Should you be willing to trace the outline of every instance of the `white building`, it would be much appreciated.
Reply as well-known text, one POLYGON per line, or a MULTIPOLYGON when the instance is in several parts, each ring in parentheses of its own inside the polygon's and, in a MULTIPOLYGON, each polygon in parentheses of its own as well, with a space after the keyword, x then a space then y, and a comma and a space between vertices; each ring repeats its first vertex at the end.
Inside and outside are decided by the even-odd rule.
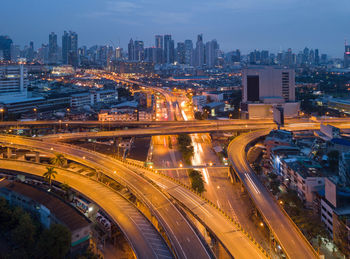
POLYGON ((17 101, 20 99, 27 99, 27 85, 28 87, 27 70, 22 63, 18 65, 0 66, 0 102, 7 103, 13 101, 17 101))
POLYGON ((243 115, 248 118, 273 118, 273 106, 279 106, 284 108, 284 116, 289 117, 296 117, 298 114, 300 104, 295 102, 295 71, 291 69, 269 66, 255 66, 243 70, 242 73, 243 95, 242 108, 243 115))
POLYGON ((118 92, 115 90, 98 90, 96 91, 87 92, 75 94, 74 93, 71 97, 71 107, 73 108, 77 108, 82 107, 86 105, 91 106, 99 102, 108 103, 112 103, 118 100, 118 92))

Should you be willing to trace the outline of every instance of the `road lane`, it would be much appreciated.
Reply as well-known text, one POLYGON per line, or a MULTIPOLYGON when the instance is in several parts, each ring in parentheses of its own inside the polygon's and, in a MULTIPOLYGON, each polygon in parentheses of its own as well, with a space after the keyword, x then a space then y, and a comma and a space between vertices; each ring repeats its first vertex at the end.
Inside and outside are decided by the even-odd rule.
MULTIPOLYGON (((70 187, 96 203, 99 207, 107 213, 120 228, 131 245, 135 253, 138 258, 173 258, 171 253, 165 242, 150 222, 130 203, 114 191, 102 184, 88 178, 65 169, 54 168, 58 172, 54 181, 62 183, 67 183, 70 187)), ((46 172, 46 165, 32 163, 16 160, 6 160, 0 159, 0 169, 15 171, 25 173, 32 175, 41 176, 46 172)))
POLYGON ((241 135, 233 140, 228 147, 228 152, 231 165, 242 181, 251 197, 264 218, 266 222, 286 254, 288 258, 318 258, 315 251, 294 225, 282 211, 263 184, 259 180, 246 159, 246 146, 256 139, 269 133, 271 129, 266 129, 241 135))

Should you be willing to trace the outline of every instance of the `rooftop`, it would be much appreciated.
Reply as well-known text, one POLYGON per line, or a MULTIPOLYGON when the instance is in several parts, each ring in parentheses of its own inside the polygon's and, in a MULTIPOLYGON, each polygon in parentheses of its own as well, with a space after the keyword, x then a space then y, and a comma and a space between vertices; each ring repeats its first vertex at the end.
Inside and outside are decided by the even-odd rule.
POLYGON ((51 213, 71 230, 79 229, 86 226, 90 224, 89 221, 76 210, 58 198, 43 191, 33 187, 26 184, 15 182, 5 181, 0 187, 1 188, 5 188, 11 191, 27 197, 33 200, 49 209, 51 213))

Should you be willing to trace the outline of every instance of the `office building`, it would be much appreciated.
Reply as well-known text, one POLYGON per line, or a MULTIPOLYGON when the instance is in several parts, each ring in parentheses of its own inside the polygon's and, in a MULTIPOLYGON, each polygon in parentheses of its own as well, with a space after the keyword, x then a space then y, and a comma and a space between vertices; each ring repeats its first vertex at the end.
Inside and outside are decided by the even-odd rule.
POLYGON ((78 52, 78 36, 75 32, 71 32, 71 30, 68 34, 65 30, 64 33, 62 37, 62 63, 64 64, 68 64, 73 66, 76 67, 79 65, 78 52))
POLYGON ((11 47, 11 60, 12 62, 16 62, 19 61, 19 60, 21 57, 20 53, 21 55, 20 46, 18 45, 12 44, 11 47))
POLYGON ((195 51, 195 60, 194 65, 198 67, 202 67, 204 64, 205 60, 204 46, 203 39, 203 35, 201 34, 200 33, 197 37, 197 39, 195 51))
POLYGON ((156 35, 155 38, 155 47, 158 48, 163 49, 163 36, 161 35, 156 35))
POLYGON ((0 102, 5 103, 18 100, 20 99, 27 98, 27 85, 28 87, 27 70, 22 63, 19 65, 0 66, 0 102))
POLYGON ((13 43, 11 39, 7 36, 0 36, 0 52, 2 53, 1 57, 2 55, 3 60, 8 61, 12 60, 11 59, 11 46, 13 43))
POLYGON ((185 64, 185 43, 183 42, 179 42, 177 43, 176 56, 176 61, 181 64, 185 64))
POLYGON ((214 38, 214 40, 207 42, 205 46, 205 57, 206 61, 205 62, 207 66, 208 67, 210 68, 215 66, 217 64, 217 60, 218 56, 219 46, 216 40, 214 38))
POLYGON ((123 49, 119 47, 118 46, 115 50, 115 54, 116 60, 121 60, 122 58, 122 53, 123 49))
POLYGON ((132 39, 131 38, 128 44, 128 59, 129 61, 133 61, 135 60, 134 53, 135 53, 134 48, 134 43, 132 39))
POLYGON ((139 61, 143 61, 144 59, 144 43, 143 41, 135 40, 134 43, 134 60, 139 61))
POLYGON ((193 63, 193 44, 192 40, 185 40, 185 64, 192 65, 193 63))
POLYGON ((344 59, 344 68, 350 68, 350 45, 347 45, 347 42, 345 46, 344 59))
POLYGON ((295 71, 292 69, 287 69, 279 67, 265 66, 252 66, 254 67, 247 68, 243 70, 242 77, 243 90, 242 109, 244 117, 255 118, 272 118, 272 111, 274 106, 279 106, 284 108, 284 115, 287 117, 294 117, 298 115, 299 103, 295 103, 295 71))
POLYGON ((58 60, 58 49, 57 40, 57 36, 53 31, 49 36, 49 63, 52 64, 56 64, 58 60))
POLYGON ((174 57, 175 53, 174 46, 174 39, 173 41, 171 35, 164 35, 164 52, 163 59, 164 57, 164 62, 168 64, 174 63, 174 57))

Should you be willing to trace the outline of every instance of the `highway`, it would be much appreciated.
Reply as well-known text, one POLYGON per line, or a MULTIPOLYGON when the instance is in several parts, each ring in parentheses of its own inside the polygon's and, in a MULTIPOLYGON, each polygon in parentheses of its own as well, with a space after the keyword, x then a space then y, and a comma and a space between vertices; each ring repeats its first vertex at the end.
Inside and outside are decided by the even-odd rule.
POLYGON ((71 145, 67 145, 56 143, 50 143, 29 138, 14 137, 7 135, 0 135, 0 143, 6 146, 18 146, 30 149, 52 153, 58 152, 63 154, 66 158, 91 167, 101 172, 124 185, 153 212, 163 228, 178 258, 209 258, 211 257, 205 246, 199 238, 192 226, 173 203, 167 197, 164 193, 143 177, 131 170, 127 168, 117 161, 107 156, 88 150, 79 148, 71 145))
POLYGON ((240 178, 249 194, 271 230, 274 236, 281 246, 287 257, 292 259, 297 258, 317 258, 317 255, 315 251, 297 228, 291 221, 282 211, 279 206, 275 201, 270 193, 260 181, 251 168, 246 158, 246 146, 253 141, 260 137, 268 134, 271 129, 266 129, 244 134, 234 139, 229 145, 228 150, 229 159, 233 168, 240 178))
POLYGON ((244 258, 249 259, 267 258, 258 247, 247 236, 216 208, 208 203, 207 201, 191 191, 169 179, 145 169, 130 165, 128 166, 134 171, 138 171, 146 175, 150 179, 182 204, 195 215, 214 233, 234 258, 244 258))
MULTIPOLYGON (((83 176, 62 168, 54 168, 58 172, 54 181, 61 183, 69 183, 69 186, 91 200, 99 206, 103 211, 107 213, 120 228, 136 254, 137 258, 174 258, 162 237, 148 220, 144 217, 142 213, 130 203, 114 191, 102 184, 83 176)), ((16 160, 6 160, 0 159, 0 169, 20 172, 41 177, 46 170, 47 165, 39 164, 16 160)))

